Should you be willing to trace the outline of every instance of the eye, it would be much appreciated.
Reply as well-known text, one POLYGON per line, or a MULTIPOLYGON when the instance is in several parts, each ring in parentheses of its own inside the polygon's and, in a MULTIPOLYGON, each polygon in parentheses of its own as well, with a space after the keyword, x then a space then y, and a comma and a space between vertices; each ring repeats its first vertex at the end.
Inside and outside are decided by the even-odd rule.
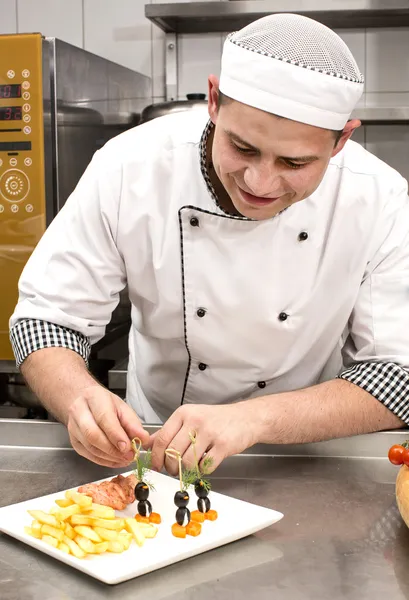
POLYGON ((240 146, 239 146, 232 141, 231 140, 231 144, 236 151, 242 154, 254 154, 254 150, 253 150, 249 148, 244 148, 240 146))
POLYGON ((285 164, 292 169, 298 169, 305 166, 308 163, 295 163, 291 161, 287 160, 284 160, 285 164))

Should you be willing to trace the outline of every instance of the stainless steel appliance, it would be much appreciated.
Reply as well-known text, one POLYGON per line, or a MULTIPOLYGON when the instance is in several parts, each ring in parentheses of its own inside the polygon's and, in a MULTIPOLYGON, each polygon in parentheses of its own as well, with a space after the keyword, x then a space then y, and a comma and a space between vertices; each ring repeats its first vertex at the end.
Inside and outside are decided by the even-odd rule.
POLYGON ((0 267, 1 279, 0 310, 0 361, 13 360, 8 331, 8 321, 17 299, 17 284, 22 268, 45 229, 63 205, 75 186, 95 151, 114 135, 138 123, 142 109, 151 103, 151 80, 147 77, 57 39, 44 37, 39 34, 0 35, 0 267))
MULTIPOLYGON (((48 225, 68 198, 95 152, 109 139, 129 128, 139 124, 142 110, 152 102, 150 78, 57 39, 44 37, 39 34, 0 35, 0 271, 1 275, 0 310, 0 406, 18 400, 25 406, 37 406, 38 402, 23 385, 21 378, 16 372, 12 350, 9 341, 8 321, 17 300, 18 279, 27 260, 48 225)), ((129 330, 128 296, 124 293, 107 332, 106 341, 111 341, 129 330)))

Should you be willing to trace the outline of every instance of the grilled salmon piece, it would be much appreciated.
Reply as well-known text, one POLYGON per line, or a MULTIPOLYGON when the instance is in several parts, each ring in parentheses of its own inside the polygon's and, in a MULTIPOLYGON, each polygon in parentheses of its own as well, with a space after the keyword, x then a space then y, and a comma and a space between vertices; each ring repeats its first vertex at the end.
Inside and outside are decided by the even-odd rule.
POLYGON ((116 510, 123 510, 129 504, 135 501, 134 489, 138 479, 133 474, 126 477, 119 475, 109 481, 105 481, 99 484, 92 483, 81 486, 78 489, 79 492, 91 497, 94 503, 112 507, 116 510))

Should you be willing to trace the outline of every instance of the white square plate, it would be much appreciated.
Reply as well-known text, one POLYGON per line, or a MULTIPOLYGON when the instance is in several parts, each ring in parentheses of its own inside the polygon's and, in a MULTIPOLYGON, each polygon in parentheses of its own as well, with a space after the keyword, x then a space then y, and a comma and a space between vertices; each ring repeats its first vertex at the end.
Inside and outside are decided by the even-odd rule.
MULTIPOLYGON (((212 491, 209 496, 211 503, 211 508, 217 510, 219 517, 215 522, 204 521, 200 535, 196 537, 188 536, 184 539, 175 538, 170 531, 175 519, 176 508, 173 502, 174 494, 179 488, 179 480, 158 473, 150 472, 147 478, 154 486, 156 491, 151 491, 149 497, 154 511, 161 514, 162 521, 155 539, 147 539, 143 547, 139 547, 133 542, 128 550, 121 554, 106 553, 102 555, 89 555, 84 559, 78 559, 50 546, 44 542, 28 535, 24 531, 24 526, 30 526, 32 518, 27 511, 36 509, 48 512, 55 500, 64 496, 64 491, 0 508, 0 530, 17 539, 107 584, 116 584, 139 576, 234 541, 252 534, 275 523, 283 517, 282 513, 229 497, 212 491)), ((122 511, 115 511, 118 516, 134 517, 137 511, 136 502, 122 511)), ((197 499, 192 487, 189 491, 190 499, 189 508, 195 511, 197 499)))

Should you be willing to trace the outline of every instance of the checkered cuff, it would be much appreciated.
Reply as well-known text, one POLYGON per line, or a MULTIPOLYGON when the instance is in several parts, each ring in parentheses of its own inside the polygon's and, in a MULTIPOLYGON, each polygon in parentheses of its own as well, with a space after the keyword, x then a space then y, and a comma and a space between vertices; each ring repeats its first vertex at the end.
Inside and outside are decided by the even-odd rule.
POLYGON ((339 378, 349 381, 364 389, 385 405, 391 411, 407 424, 409 424, 409 373, 402 367, 394 363, 370 362, 358 363, 340 373, 339 378))
POLYGON ((10 332, 10 338, 16 361, 18 368, 28 356, 37 350, 50 347, 61 347, 71 349, 80 355, 88 365, 88 360, 91 349, 90 339, 78 332, 43 320, 25 319, 17 322, 10 332))

